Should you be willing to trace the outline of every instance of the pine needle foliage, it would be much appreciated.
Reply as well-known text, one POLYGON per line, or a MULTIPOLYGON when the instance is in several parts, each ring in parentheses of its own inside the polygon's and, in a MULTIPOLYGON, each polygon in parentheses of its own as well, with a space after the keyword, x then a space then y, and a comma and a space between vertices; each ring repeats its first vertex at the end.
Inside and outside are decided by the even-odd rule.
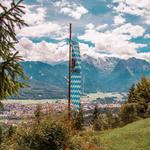
POLYGON ((16 2, 13 0, 10 6, 10 8, 8 8, 1 3, 0 4, 0 10, 2 10, 0 13, 0 100, 2 100, 9 96, 13 95, 14 94, 18 94, 19 89, 24 87, 28 85, 22 81, 27 79, 23 71, 23 69, 19 62, 22 61, 22 58, 16 50, 15 48, 15 44, 19 43, 18 42, 15 29, 17 28, 21 29, 21 27, 26 26, 28 26, 27 25, 22 18, 22 16, 24 13, 23 8, 25 7, 20 3, 24 0, 18 0, 20 1, 16 2))

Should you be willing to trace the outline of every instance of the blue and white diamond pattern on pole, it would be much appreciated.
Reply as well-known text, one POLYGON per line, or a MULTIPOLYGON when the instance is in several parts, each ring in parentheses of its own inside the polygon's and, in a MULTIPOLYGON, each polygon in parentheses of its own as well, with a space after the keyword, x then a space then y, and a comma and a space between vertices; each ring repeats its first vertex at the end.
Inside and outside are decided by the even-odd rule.
POLYGON ((72 41, 71 40, 72 48, 72 58, 71 73, 71 85, 70 89, 71 88, 70 90, 71 94, 70 92, 71 100, 71 106, 72 110, 76 110, 79 111, 80 107, 80 103, 81 87, 81 62, 80 53, 79 46, 78 42, 72 41))

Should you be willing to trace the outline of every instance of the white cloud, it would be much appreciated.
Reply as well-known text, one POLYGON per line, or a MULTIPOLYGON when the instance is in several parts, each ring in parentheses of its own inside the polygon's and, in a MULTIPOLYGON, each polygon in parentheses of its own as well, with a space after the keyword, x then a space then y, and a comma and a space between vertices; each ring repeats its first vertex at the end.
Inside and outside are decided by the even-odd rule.
POLYGON ((91 30, 89 29, 94 29, 98 31, 102 31, 106 29, 108 26, 108 24, 104 24, 100 25, 97 26, 92 23, 90 23, 86 25, 86 29, 89 30, 87 29, 91 30))
POLYGON ((58 9, 56 10, 59 11, 59 12, 64 14, 65 15, 69 16, 75 19, 79 19, 84 15, 88 13, 88 10, 84 7, 81 5, 77 4, 74 2, 73 1, 71 2, 68 0, 61 0, 59 1, 55 3, 54 2, 54 6, 58 9))
POLYGON ((129 24, 126 24, 114 29, 115 30, 108 30, 104 32, 99 32, 95 29, 86 29, 85 34, 78 37, 81 39, 87 41, 91 41, 94 45, 95 43, 95 50, 99 51, 104 50, 111 52, 112 54, 119 55, 124 55, 133 56, 137 53, 136 49, 142 47, 147 46, 143 44, 139 44, 132 42, 129 41, 129 40, 134 37, 138 37, 143 35, 145 31, 142 27, 138 26, 135 26, 128 23, 129 24))
MULTIPOLYGON (((38 5, 28 5, 23 3, 22 5, 26 7, 23 9, 25 13, 26 14, 22 17, 29 26, 28 27, 24 27, 20 30, 17 26, 16 29, 17 36, 24 37, 32 37, 32 38, 48 36, 57 39, 62 39, 66 38, 66 30, 67 30, 65 25, 61 25, 57 23, 53 22, 49 22, 46 20, 47 10, 46 8, 38 5)), ((4 0, 3 3, 5 6, 10 7, 11 0, 4 0)))
POLYGON ((142 53, 137 53, 135 56, 136 58, 143 59, 149 62, 150 62, 150 52, 140 52, 142 53))
MULTIPOLYGON (((68 60, 68 45, 64 41, 57 43, 50 43, 43 41, 39 43, 34 43, 30 40, 26 38, 21 38, 19 43, 16 45, 16 49, 20 52, 20 55, 22 55, 25 61, 40 61, 44 62, 51 63, 68 60)), ((99 51, 96 51, 98 47, 91 47, 87 44, 83 43, 80 43, 80 48, 81 56, 87 55, 92 57, 96 59, 100 58, 111 57, 117 57, 123 59, 127 59, 133 57, 146 60, 149 61, 150 59, 150 52, 146 53, 138 53, 131 51, 133 52, 126 53, 122 53, 120 56, 120 53, 113 53, 109 55, 99 53, 99 51)))
POLYGON ((129 39, 138 37, 143 36, 143 35, 145 31, 145 29, 141 26, 137 25, 133 25, 130 23, 126 23, 128 24, 125 24, 113 30, 113 32, 119 35, 120 34, 126 34, 126 37, 130 38, 129 39))
POLYGON ((147 15, 145 18, 145 23, 148 25, 150 25, 150 15, 147 15))
POLYGON ((120 25, 124 23, 125 23, 126 19, 125 21, 125 18, 124 18, 120 15, 116 16, 114 18, 114 24, 116 25, 120 25))
MULTIPOLYGON (((69 49, 68 51, 68 46, 65 41, 64 41, 57 43, 49 43, 45 41, 40 42, 38 43, 34 43, 30 40, 27 38, 21 38, 16 46, 16 48, 19 52, 22 57, 23 55, 24 60, 29 61, 36 61, 49 62, 49 63, 61 61, 68 60, 68 55, 69 49)), ((95 52, 93 47, 89 47, 88 44, 80 43, 80 49, 81 55, 87 54, 94 57, 95 56, 96 58, 97 53, 95 52)))
MULTIPOLYGON (((0 3, 6 7, 9 8, 12 6, 10 5, 12 1, 10 0, 0 0, 0 3)), ((0 8, 0 13, 4 11, 2 10, 4 9, 0 8)))
POLYGON ((60 39, 64 39, 66 36, 66 30, 67 30, 65 25, 59 24, 55 22, 50 22, 46 20, 47 13, 47 9, 38 5, 30 5, 22 4, 25 6, 24 11, 25 11, 25 15, 23 15, 23 20, 24 18, 25 22, 30 26, 24 27, 20 30, 21 29, 17 28, 16 29, 17 36, 24 37, 33 37, 31 38, 42 37, 49 36, 51 38, 60 39))
POLYGON ((20 43, 16 45, 16 49, 19 51, 21 56, 23 56, 24 60, 32 61, 36 61, 51 62, 55 62, 63 60, 66 60, 68 56, 68 47, 65 42, 61 42, 56 44, 57 43, 50 43, 43 41, 39 43, 34 43, 30 40, 26 38, 21 38, 19 42, 20 43))
POLYGON ((135 6, 139 8, 145 8, 150 9, 150 1, 148 0, 113 0, 113 2, 122 3, 126 3, 126 4, 131 6, 135 6))
POLYGON ((102 25, 98 25, 96 28, 97 31, 101 31, 106 29, 108 26, 108 24, 104 24, 102 25))
POLYGON ((67 34, 66 33, 66 26, 64 25, 65 26, 61 25, 56 24, 58 23, 48 22, 46 22, 44 23, 32 26, 26 27, 22 28, 24 29, 19 30, 17 34, 18 36, 31 37, 42 37, 47 36, 57 39, 61 38, 65 38, 67 34))
POLYGON ((25 5, 24 3, 25 9, 24 8, 25 14, 23 17, 23 18, 28 25, 37 25, 43 23, 45 21, 46 13, 47 13, 46 8, 33 5, 29 6, 30 5, 25 5))
MULTIPOLYGON (((47 13, 46 8, 36 5, 28 5, 24 3, 20 4, 22 5, 26 8, 23 8, 23 10, 25 13, 25 15, 23 15, 23 20, 25 20, 25 22, 29 25, 34 25, 39 24, 45 21, 46 13, 47 13)), ((8 8, 10 8, 10 3, 11 5, 12 0, 2 0, 4 1, 0 1, 0 2, 8 8)), ((0 12, 2 11, 1 9, 0 12)))
POLYGON ((135 6, 131 6, 126 4, 127 3, 119 3, 119 5, 113 9, 115 10, 119 13, 125 13, 134 15, 138 16, 142 16, 147 12, 143 9, 140 9, 135 6))
POLYGON ((118 6, 113 8, 115 9, 114 10, 119 13, 125 13, 134 15, 142 17, 144 21, 144 23, 150 25, 150 0, 113 0, 114 3, 118 3, 118 6))
POLYGON ((86 29, 94 29, 95 27, 95 25, 91 23, 90 23, 86 25, 86 29))
POLYGON ((150 34, 146 34, 145 33, 144 38, 150 38, 150 34))
MULTIPOLYGON (((23 9, 25 13, 22 18, 29 26, 30 27, 24 27, 20 30, 17 26, 16 29, 17 36, 34 37, 39 37, 52 35, 56 35, 56 37, 60 36, 64 36, 62 35, 64 31, 64 29, 62 33, 61 31, 60 33, 60 29, 62 31, 62 27, 56 23, 48 22, 46 20, 47 11, 45 7, 43 7, 36 5, 27 5, 23 3, 22 5, 26 8, 23 9)), ((5 6, 10 7, 10 5, 11 1, 7 0, 3 1, 3 3, 5 6)))

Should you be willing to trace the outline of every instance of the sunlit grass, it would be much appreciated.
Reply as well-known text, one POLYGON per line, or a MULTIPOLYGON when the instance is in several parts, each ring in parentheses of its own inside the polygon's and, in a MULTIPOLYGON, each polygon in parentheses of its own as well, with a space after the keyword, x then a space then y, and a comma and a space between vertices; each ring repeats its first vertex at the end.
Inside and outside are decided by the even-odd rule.
POLYGON ((105 150, 150 150, 150 118, 142 120, 129 124, 124 127, 111 130, 109 130, 101 132, 97 132, 92 134, 91 139, 96 145, 105 150))

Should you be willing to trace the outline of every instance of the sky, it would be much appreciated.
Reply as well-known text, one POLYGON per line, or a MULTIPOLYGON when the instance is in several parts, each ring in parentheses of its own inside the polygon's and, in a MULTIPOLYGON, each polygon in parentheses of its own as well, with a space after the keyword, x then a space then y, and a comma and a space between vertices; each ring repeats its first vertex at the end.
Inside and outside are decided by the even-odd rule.
MULTIPOLYGON (((16 46, 16 48, 20 53, 23 57, 25 61, 39 61, 51 63, 56 62, 63 61, 68 59, 68 46, 66 40, 69 36, 69 23, 72 23, 73 29, 73 39, 79 41, 81 54, 83 56, 88 55, 97 59, 101 58, 105 59, 107 57, 118 57, 123 59, 127 59, 131 57, 135 57, 140 59, 144 59, 150 62, 150 0, 24 0, 23 4, 25 7, 24 11, 26 13, 23 18, 29 26, 28 27, 24 27, 20 30, 16 28, 16 31, 19 42, 16 46)), ((8 6, 9 7, 10 0, 0 0, 0 2, 8 6)))

